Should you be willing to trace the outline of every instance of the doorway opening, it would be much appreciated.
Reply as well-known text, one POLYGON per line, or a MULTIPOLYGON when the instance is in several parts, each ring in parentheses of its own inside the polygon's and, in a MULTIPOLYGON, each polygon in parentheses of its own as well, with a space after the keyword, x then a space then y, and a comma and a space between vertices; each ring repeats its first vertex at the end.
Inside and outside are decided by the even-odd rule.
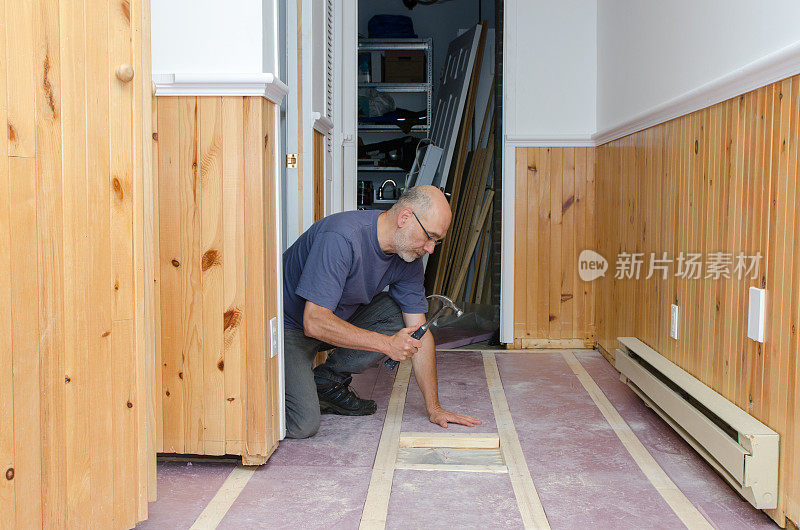
POLYGON ((501 156, 502 34, 502 1, 476 0, 472 2, 393 0, 358 0, 355 72, 342 73, 356 76, 355 134, 357 147, 350 154, 356 177, 343 185, 344 204, 353 204, 359 209, 389 210, 407 187, 429 183, 442 189, 450 200, 453 218, 447 238, 425 262, 427 294, 445 294, 467 310, 461 318, 440 319, 436 344, 458 346, 491 339, 499 345, 496 334, 500 321, 501 156))

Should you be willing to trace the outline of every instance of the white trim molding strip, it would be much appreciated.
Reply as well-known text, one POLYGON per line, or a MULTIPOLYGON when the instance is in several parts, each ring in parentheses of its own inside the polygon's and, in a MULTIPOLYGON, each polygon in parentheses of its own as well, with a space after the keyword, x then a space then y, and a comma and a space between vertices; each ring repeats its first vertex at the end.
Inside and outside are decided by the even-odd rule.
POLYGON ((511 144, 515 147, 595 147, 596 144, 591 134, 583 135, 558 135, 518 136, 512 136, 506 135, 505 140, 506 144, 511 144))
POLYGON ((235 74, 219 73, 168 73, 166 74, 152 74, 153 82, 155 86, 154 96, 256 96, 263 97, 279 105, 290 89, 272 73, 239 73, 235 74))
POLYGON ((332 131, 334 124, 332 120, 318 112, 313 112, 312 117, 314 121, 313 126, 314 130, 324 135, 326 135, 332 131))

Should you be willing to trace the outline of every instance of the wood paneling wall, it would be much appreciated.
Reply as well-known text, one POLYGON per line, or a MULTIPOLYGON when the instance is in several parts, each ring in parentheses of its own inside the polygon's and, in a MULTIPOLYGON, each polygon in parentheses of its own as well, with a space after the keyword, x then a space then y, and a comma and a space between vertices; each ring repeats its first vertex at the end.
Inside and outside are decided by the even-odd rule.
POLYGON ((514 337, 517 347, 534 347, 551 345, 581 347, 593 344, 595 337, 593 285, 580 280, 578 273, 578 256, 582 250, 594 248, 595 182, 595 150, 591 148, 546 148, 516 148, 515 257, 514 337))
POLYGON ((278 357, 270 358, 269 320, 278 314, 277 248, 273 133, 275 121, 275 104, 259 97, 158 97, 154 115, 158 198, 160 356, 157 447, 159 452, 220 455, 241 454, 246 463, 263 463, 276 446, 279 436, 278 357))
POLYGON ((780 434, 781 459, 779 508, 768 513, 781 524, 785 513, 795 523, 800 522, 800 431, 798 343, 798 316, 800 309, 800 191, 798 180, 800 123, 800 77, 794 77, 598 147, 597 218, 599 252, 609 260, 609 275, 595 282, 599 344, 613 354, 619 336, 636 336, 780 434), (704 263, 714 251, 732 255, 731 278, 708 277, 705 265, 698 279, 675 277, 679 253, 701 253, 704 263), (748 289, 751 285, 767 289, 767 335, 763 345, 747 338, 748 289), (620 252, 645 253, 641 279, 614 279, 616 257, 620 252), (763 256, 757 276, 740 279, 733 273, 738 253, 763 256), (666 281, 659 274, 646 281, 650 252, 672 259, 666 281), (670 303, 680 306, 679 341, 669 338, 670 303))
POLYGON ((800 77, 793 77, 596 148, 520 148, 516 149, 515 336, 518 347, 565 346, 567 337, 591 338, 596 325, 597 343, 612 356, 619 336, 636 336, 781 435, 780 505, 767 513, 782 525, 785 516, 800 523, 800 374, 798 328, 800 313, 800 148, 800 77), (747 338, 747 304, 750 285, 767 289, 767 336, 763 345, 747 338), (727 265, 731 278, 709 276, 705 265, 697 279, 676 277, 679 253, 700 253, 705 264, 713 253, 732 262, 727 265), (594 248, 610 262, 606 276, 587 284, 576 277, 576 258, 582 248, 594 248), (618 254, 642 253, 641 279, 615 279, 618 254), (745 256, 762 255, 757 276, 739 278, 735 268, 738 254, 745 256), (679 341, 669 338, 670 304, 680 306, 679 341), (667 279, 657 271, 648 280, 651 253, 660 260, 666 251, 667 279), (586 153, 586 177, 581 179, 583 164, 580 153, 586 153), (592 173, 594 155, 597 179, 592 173))
POLYGON ((14 528, 129 528, 146 517, 149 484, 154 485, 154 455, 147 445, 146 418, 152 373, 147 370, 153 338, 144 307, 152 301, 153 286, 145 256, 152 257, 145 234, 148 203, 150 141, 146 142, 141 109, 150 107, 149 10, 148 1, 100 2, 93 0, 37 0, 22 2, 0 0, 0 123, 4 132, 0 140, 0 467, 0 526, 14 528), (114 76, 117 65, 130 64, 135 74, 127 83, 114 76))

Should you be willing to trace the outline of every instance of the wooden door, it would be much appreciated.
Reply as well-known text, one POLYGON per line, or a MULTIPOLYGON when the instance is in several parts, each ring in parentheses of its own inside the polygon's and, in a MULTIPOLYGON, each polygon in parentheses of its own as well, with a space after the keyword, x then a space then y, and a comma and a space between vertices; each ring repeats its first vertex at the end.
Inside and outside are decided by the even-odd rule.
POLYGON ((148 0, 0 0, 0 122, 5 133, 0 139, 0 464, 3 473, 0 482, 0 525, 21 528, 129 528, 146 517, 148 497, 154 497, 155 461, 146 433, 152 335, 147 315, 152 289, 145 234, 146 188, 149 181, 149 142, 144 142, 143 108, 150 108, 148 0))

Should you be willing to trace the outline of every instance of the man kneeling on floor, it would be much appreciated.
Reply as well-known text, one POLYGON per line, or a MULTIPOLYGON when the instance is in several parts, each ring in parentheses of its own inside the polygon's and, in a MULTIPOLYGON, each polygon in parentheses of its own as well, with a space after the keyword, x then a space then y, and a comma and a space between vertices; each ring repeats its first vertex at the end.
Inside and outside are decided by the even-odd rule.
POLYGON ((319 429, 321 412, 353 416, 374 414, 377 408, 374 401, 360 398, 349 388, 352 375, 389 358, 399 361, 412 360, 413 371, 424 398, 430 421, 446 428, 449 422, 472 426, 482 423, 477 418, 445 411, 439 404, 434 340, 428 332, 419 341, 410 336, 424 321, 428 306, 424 291, 422 256, 432 252, 445 235, 452 219, 449 204, 440 190, 432 186, 419 186, 408 190, 389 211, 353 211, 334 214, 314 223, 283 255, 284 282, 286 423, 288 438, 312 437, 319 429), (311 370, 317 352, 334 348, 326 362, 311 370))

